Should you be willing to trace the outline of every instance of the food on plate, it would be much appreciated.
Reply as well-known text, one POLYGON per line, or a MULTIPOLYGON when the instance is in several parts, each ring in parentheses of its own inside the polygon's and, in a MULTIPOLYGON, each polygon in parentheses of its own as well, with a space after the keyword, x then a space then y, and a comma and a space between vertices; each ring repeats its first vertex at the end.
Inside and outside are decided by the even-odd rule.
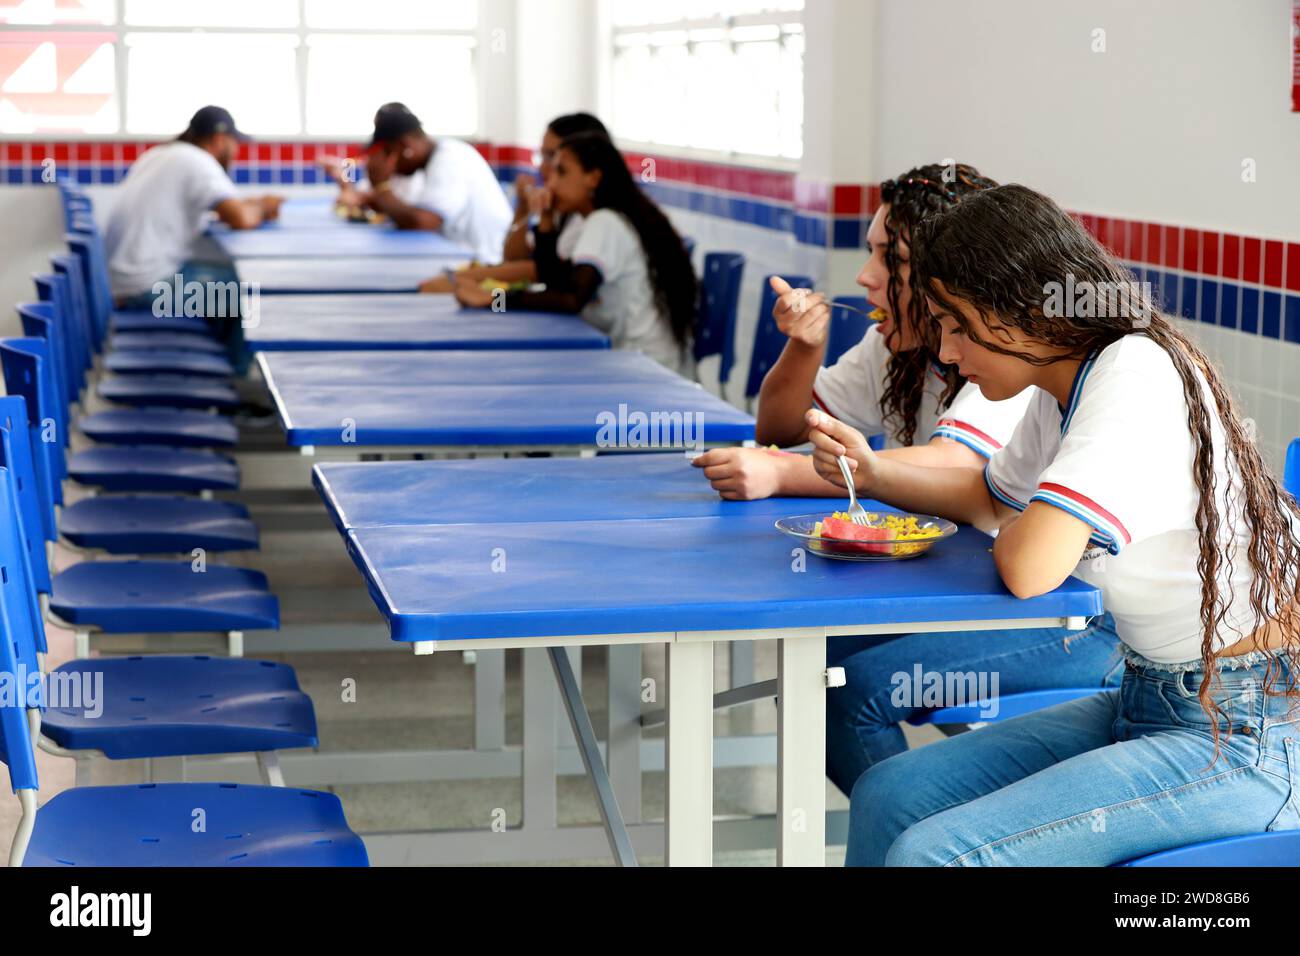
POLYGON ((525 290, 530 287, 530 283, 526 280, 508 281, 488 277, 481 280, 479 285, 482 290, 489 292, 494 292, 498 290, 503 290, 508 292, 525 290))
POLYGON ((834 544, 835 550, 901 556, 925 550, 922 544, 901 544, 897 542, 919 542, 943 536, 939 528, 921 526, 915 515, 884 514, 868 512, 869 525, 854 524, 847 512, 836 512, 815 524, 814 535, 834 544))

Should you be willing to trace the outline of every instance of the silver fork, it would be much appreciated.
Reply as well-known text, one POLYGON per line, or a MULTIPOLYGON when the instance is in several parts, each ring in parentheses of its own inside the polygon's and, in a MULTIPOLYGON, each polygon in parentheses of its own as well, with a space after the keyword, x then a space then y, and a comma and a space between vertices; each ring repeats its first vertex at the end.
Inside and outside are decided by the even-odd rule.
POLYGON ((845 480, 850 499, 850 505, 847 513, 854 524, 867 526, 871 524, 868 513, 857 500, 855 491, 853 478, 847 457, 842 455, 837 457, 837 462, 845 480))
POLYGON ((872 312, 868 311, 843 303, 831 301, 829 304, 832 308, 837 308, 858 314, 868 318, 872 318, 872 312))

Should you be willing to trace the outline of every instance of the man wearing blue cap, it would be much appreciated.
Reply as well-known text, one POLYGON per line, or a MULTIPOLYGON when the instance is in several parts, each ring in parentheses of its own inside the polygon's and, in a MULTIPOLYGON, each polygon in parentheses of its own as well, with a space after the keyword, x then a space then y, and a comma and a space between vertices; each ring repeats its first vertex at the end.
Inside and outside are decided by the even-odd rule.
POLYGON ((385 103, 374 117, 374 132, 367 150, 367 175, 371 190, 362 193, 346 181, 337 169, 331 171, 342 187, 341 203, 364 206, 384 214, 397 228, 436 231, 470 248, 479 261, 494 263, 501 261, 505 237, 513 218, 511 207, 490 166, 470 143, 447 137, 431 138, 423 129, 420 120, 402 103, 385 103))
POLYGON ((226 281, 235 279, 233 268, 212 244, 206 249, 201 243, 209 212, 234 229, 252 229, 277 216, 282 198, 275 196, 240 198, 228 172, 240 142, 248 140, 237 128, 230 112, 218 106, 206 106, 195 113, 187 128, 177 139, 148 149, 132 166, 116 192, 104 235, 112 293, 119 308, 148 308, 152 301, 154 284, 183 276, 186 282, 226 281))

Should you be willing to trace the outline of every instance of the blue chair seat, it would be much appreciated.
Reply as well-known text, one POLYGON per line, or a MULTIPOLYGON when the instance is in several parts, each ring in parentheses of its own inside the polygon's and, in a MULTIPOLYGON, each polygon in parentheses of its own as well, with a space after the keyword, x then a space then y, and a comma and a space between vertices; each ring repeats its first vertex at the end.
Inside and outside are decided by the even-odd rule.
POLYGON ((1158 852, 1118 865, 1126 867, 1300 867, 1300 830, 1284 830, 1224 838, 1158 852))
POLYGON ((161 317, 153 315, 151 310, 113 311, 108 327, 110 333, 160 332, 164 333, 181 332, 213 336, 212 327, 201 317, 161 317))
POLYGON ((60 516, 60 531, 67 540, 78 547, 101 549, 113 554, 151 554, 188 552, 195 548, 211 551, 252 550, 258 548, 258 531, 246 508, 238 503, 169 496, 89 497, 65 507, 60 516))
POLYGON ((286 788, 215 783, 176 783, 109 787, 83 787, 62 791, 40 808, 24 866, 130 867, 195 866, 368 866, 368 859, 362 840, 348 828, 339 799, 330 793, 286 788), (195 833, 194 808, 203 808, 206 827, 195 833))
POLYGON ((215 377, 172 374, 144 375, 106 375, 98 384, 97 393, 107 401, 125 405, 142 406, 194 408, 213 408, 224 411, 231 411, 239 407, 240 401, 235 387, 215 377))
POLYGON ((907 721, 910 725, 977 723, 994 720, 1001 721, 1062 703, 1104 692, 1107 688, 1094 687, 1090 688, 1060 688, 1001 695, 997 698, 998 711, 995 718, 982 714, 987 708, 978 703, 936 709, 917 714, 907 721))
POLYGON ((208 335, 191 332, 141 332, 121 332, 112 334, 107 344, 109 350, 120 351, 146 350, 150 349, 185 350, 219 354, 225 354, 225 345, 208 335))
POLYGON ((232 447, 238 442, 238 428, 230 419, 201 410, 146 408, 109 410, 84 416, 76 423, 83 434, 97 442, 112 444, 160 444, 179 447, 232 447))
POLYGON ((155 349, 138 351, 117 351, 105 356, 104 365, 109 372, 135 374, 171 373, 214 376, 227 378, 234 374, 234 369, 224 356, 171 349, 155 349))
POLYGON ((239 486, 239 469, 233 460, 206 450, 152 446, 107 446, 89 449, 73 454, 68 460, 68 474, 75 482, 112 491, 131 492, 194 492, 210 490, 236 490, 239 486))
POLYGON ((279 624, 278 600, 267 589, 266 575, 251 569, 208 564, 204 572, 195 572, 189 562, 145 561, 90 561, 77 564, 54 576, 49 608, 71 625, 95 627, 106 633, 220 632, 277 629, 279 624))
POLYGON ((42 732, 61 747, 73 750, 99 750, 112 759, 132 759, 167 756, 256 752, 318 745, 312 700, 300 690, 293 667, 275 662, 237 658, 153 655, 75 660, 60 666, 50 680, 53 687, 62 679, 84 682, 103 674, 102 713, 80 709, 48 708, 41 723, 42 732))

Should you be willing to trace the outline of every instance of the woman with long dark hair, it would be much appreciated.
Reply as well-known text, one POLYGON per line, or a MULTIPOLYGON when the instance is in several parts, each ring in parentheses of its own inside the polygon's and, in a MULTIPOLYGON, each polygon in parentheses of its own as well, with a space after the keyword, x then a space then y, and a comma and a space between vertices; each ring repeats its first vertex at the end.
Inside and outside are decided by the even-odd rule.
MULTIPOLYGON (((938 362, 938 341, 911 260, 912 235, 924 222, 996 184, 970 165, 920 166, 882 184, 882 204, 867 235, 872 254, 857 279, 872 301, 881 304, 882 319, 830 369, 821 366, 831 309, 825 297, 781 283, 774 317, 789 337, 784 353, 763 382, 758 413, 760 440, 795 445, 808 439, 807 410, 813 405, 869 434, 885 431, 888 449, 881 456, 922 466, 982 469, 988 457, 1009 440, 1031 398, 1031 390, 1004 402, 991 402, 953 366, 938 362)), ((956 636, 945 632, 866 637, 840 636, 828 641, 828 664, 844 667, 848 683, 827 695, 827 774, 846 795, 866 768, 908 749, 901 725, 934 703, 921 695, 899 695, 895 676, 920 664, 925 671, 940 673, 998 673, 998 694, 1075 687, 1101 687, 1117 682, 1121 664, 1110 619, 1102 615, 1083 633, 1051 628, 987 631, 956 636)), ((764 449, 714 449, 694 461, 724 498, 751 498, 772 495, 843 496, 843 490, 817 475, 811 456, 764 449)))
POLYGON ((908 510, 938 514, 998 532, 992 554, 1004 584, 1020 598, 1049 592, 1073 573, 1100 588, 1125 649, 1122 687, 997 724, 883 761, 866 772, 854 786, 848 862, 871 865, 1107 865, 1191 842, 1300 826, 1300 729, 1296 675, 1300 657, 1300 509, 1263 462, 1227 387, 1205 354, 1156 309, 1147 292, 1073 219, 1046 197, 1014 184, 983 192, 922 225, 913 238, 914 266, 941 335, 940 354, 994 401, 1038 387, 1013 440, 991 458, 983 475, 964 469, 917 468, 873 454, 860 432, 816 410, 808 413, 818 473, 834 483, 840 453, 850 457, 857 491, 908 510))
MULTIPOLYGON (((504 308, 581 313, 585 320, 610 335, 615 348, 638 349, 667 367, 688 375, 692 368, 691 347, 698 283, 682 240, 662 211, 636 185, 620 152, 607 137, 592 132, 569 136, 557 149, 554 171, 547 185, 557 212, 584 216, 583 228, 574 245, 571 264, 557 266, 544 291, 516 291, 504 296, 504 308)), ((457 283, 456 296, 465 306, 492 306, 494 293, 465 278, 457 283)))

